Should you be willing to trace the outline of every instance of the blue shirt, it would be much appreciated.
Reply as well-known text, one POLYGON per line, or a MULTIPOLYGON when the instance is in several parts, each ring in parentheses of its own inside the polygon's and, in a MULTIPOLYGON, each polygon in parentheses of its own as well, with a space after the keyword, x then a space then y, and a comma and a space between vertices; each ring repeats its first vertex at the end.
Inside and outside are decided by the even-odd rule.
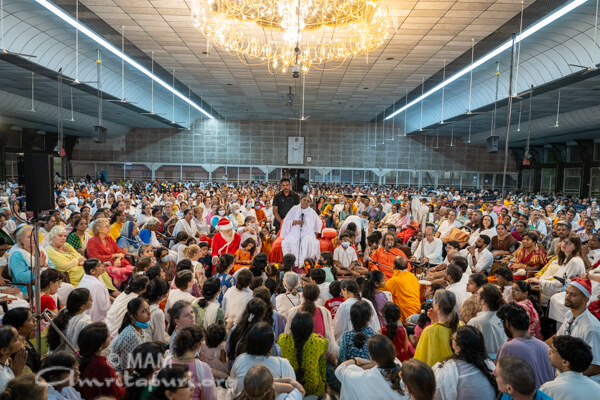
POLYGON ((236 281, 234 277, 228 274, 224 273, 218 273, 214 275, 220 280, 221 284, 221 288, 220 293, 218 297, 218 301, 222 307, 222 302, 224 294, 229 288, 236 285, 236 281))
MULTIPOLYGON (((539 390, 536 391, 536 397, 535 395, 534 400, 553 400, 553 398, 548 395, 544 393, 539 390)), ((513 400, 513 397, 508 395, 509 394, 503 394, 503 397, 502 395, 501 400, 513 400)))

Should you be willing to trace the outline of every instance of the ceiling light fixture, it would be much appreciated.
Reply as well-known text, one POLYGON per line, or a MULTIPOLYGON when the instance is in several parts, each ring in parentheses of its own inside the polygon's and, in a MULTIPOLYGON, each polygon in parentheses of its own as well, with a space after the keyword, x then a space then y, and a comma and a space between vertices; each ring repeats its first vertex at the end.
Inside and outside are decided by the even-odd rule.
POLYGON ((214 117, 197 104, 189 99, 182 93, 174 89, 166 82, 151 72, 146 68, 121 51, 106 40, 73 18, 61 9, 47 0, 37 0, 35 1, 58 17, 60 18, 100 45, 105 48, 118 57, 122 58, 124 60, 129 64, 162 86, 167 90, 201 112, 210 119, 214 119, 214 117))
POLYGON ((192 20, 199 31, 214 45, 237 57, 247 65, 267 65, 271 73, 285 72, 286 68, 297 67, 299 72, 305 73, 312 67, 323 70, 337 69, 346 61, 368 53, 381 46, 388 36, 389 20, 389 12, 382 0, 338 0, 334 2, 325 0, 193 0, 191 10, 192 20))
MULTIPOLYGON (((418 103, 423 99, 430 96, 468 73, 506 50, 510 49, 513 45, 513 38, 512 38, 470 65, 462 69, 444 82, 437 85, 430 90, 388 116, 386 119, 392 118, 405 109, 410 107, 418 103)), ((574 0, 574 1, 554 12, 524 31, 514 39, 514 44, 518 43, 543 28, 587 2, 589 0, 574 0)))

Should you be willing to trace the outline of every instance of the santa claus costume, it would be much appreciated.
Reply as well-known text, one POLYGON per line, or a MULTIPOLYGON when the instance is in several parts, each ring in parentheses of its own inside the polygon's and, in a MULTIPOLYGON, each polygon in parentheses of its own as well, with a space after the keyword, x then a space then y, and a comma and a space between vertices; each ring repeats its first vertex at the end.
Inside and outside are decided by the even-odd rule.
POLYGON ((221 255, 227 253, 234 255, 240 246, 241 238, 239 234, 233 230, 233 226, 230 220, 226 218, 222 218, 217 225, 217 229, 219 232, 215 234, 212 240, 212 249, 213 264, 215 264, 215 258, 217 258, 221 255))

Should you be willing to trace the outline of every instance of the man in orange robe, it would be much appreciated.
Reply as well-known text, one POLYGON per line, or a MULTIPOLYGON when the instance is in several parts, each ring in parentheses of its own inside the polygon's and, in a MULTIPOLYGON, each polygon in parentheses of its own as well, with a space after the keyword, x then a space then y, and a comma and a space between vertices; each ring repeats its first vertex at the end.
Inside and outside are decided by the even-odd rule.
MULTIPOLYGON (((394 273, 394 261, 396 257, 401 257, 408 260, 408 258, 404 252, 396 247, 397 240, 394 234, 388 233, 383 238, 384 246, 377 249, 370 257, 370 261, 374 261, 369 263, 369 270, 374 270, 378 269, 384 273, 386 280, 391 278, 394 273)), ((408 264, 408 269, 410 272, 410 264, 408 264)))
POLYGON ((393 276, 388 279, 383 290, 388 291, 392 294, 392 301, 399 306, 401 310, 401 320, 404 324, 407 317, 411 315, 420 313, 421 308, 420 295, 420 285, 416 276, 408 270, 408 262, 405 257, 395 257, 394 264, 393 276))

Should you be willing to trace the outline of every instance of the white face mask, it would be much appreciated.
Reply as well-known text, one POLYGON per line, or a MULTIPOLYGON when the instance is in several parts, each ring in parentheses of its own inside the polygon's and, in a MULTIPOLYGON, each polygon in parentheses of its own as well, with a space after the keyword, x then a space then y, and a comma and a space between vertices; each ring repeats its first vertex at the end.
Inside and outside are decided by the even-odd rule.
POLYGON ((222 216, 225 215, 225 210, 220 210, 219 209, 218 214, 222 216))

